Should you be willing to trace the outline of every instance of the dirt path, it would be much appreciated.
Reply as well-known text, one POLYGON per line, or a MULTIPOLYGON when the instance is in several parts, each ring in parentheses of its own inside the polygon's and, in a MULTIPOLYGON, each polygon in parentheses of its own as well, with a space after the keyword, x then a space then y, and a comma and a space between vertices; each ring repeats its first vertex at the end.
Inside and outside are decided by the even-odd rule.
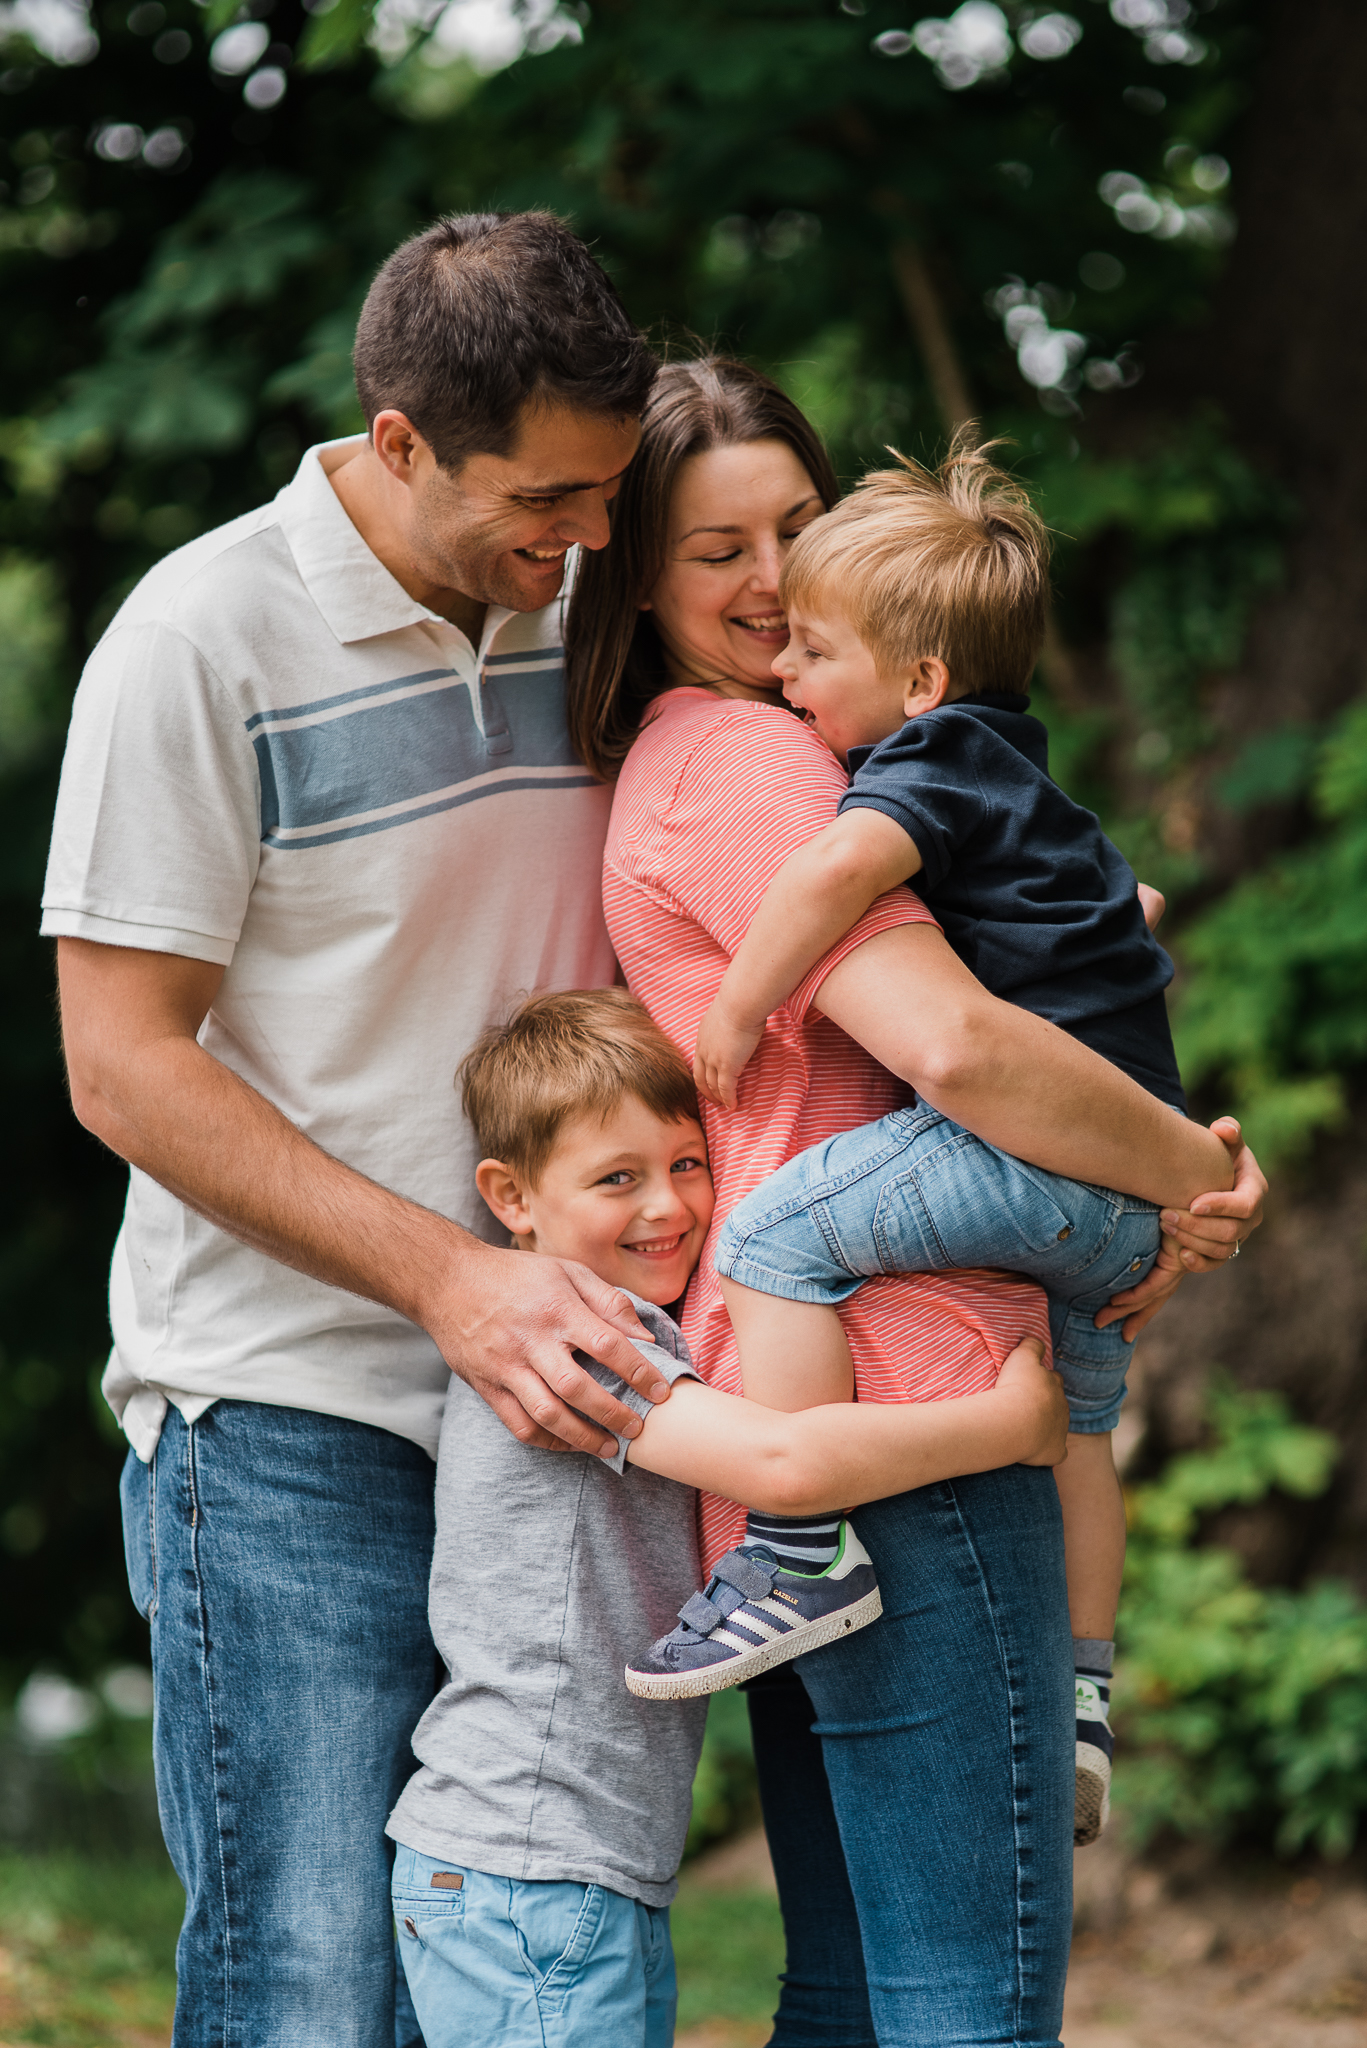
MULTIPOLYGON (((1139 1863, 1105 1840, 1076 1858, 1076 1928, 1063 2031, 1066 2048, 1312 2048, 1367 2048, 1367 1872, 1362 1864, 1337 1871, 1250 1861, 1212 1865, 1192 1858, 1139 1863)), ((698 1861, 690 1881, 730 1891, 773 1890, 772 1870, 762 1834, 756 1834, 698 1861)), ((712 2024, 679 2033, 676 2048, 761 2048, 769 2029, 712 2024)))

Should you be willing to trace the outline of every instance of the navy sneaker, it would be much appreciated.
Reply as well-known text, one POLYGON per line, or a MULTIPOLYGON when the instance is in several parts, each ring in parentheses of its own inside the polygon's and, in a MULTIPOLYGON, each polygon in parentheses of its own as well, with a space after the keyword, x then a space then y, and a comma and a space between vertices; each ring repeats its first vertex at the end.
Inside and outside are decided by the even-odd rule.
POLYGON ((844 1522, 836 1559, 819 1575, 798 1574, 782 1568, 768 1548, 752 1544, 728 1552, 716 1566, 705 1593, 695 1593, 680 1611, 680 1624, 625 1669, 626 1686, 634 1695, 652 1699, 680 1699, 725 1690, 764 1671, 868 1625, 883 1609, 872 1562, 849 1523, 844 1522))

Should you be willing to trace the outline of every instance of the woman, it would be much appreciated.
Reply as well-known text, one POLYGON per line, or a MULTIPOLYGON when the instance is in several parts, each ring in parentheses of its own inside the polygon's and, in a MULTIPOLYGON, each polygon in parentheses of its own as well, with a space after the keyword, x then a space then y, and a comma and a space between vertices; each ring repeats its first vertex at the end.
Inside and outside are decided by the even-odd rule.
MULTIPOLYGON (((1070 1924, 1072 1754, 1069 1640, 1056 1490, 1049 1472, 1018 1467, 901 1496, 860 1511, 859 1527, 879 1566, 884 1622, 750 1691, 757 1760, 790 1951, 774 2046, 1000 2042, 1050 2048, 1057 2042, 1070 1924)), ((642 446, 621 488, 610 549, 582 563, 567 634, 571 730, 588 765, 618 781, 603 877, 608 926, 630 985, 689 1056, 701 1017, 770 877, 788 853, 832 818, 845 777, 815 735, 785 712, 769 665, 787 639, 776 587, 784 549, 838 494, 830 464, 811 426, 772 383, 747 367, 715 358, 667 367, 647 408, 642 446)), ((784 1158, 905 1101, 908 1082, 982 1136, 1055 1171, 1180 1200, 1219 1181, 1218 1147, 1066 1036, 986 996, 951 953, 919 900, 901 890, 881 899, 768 1025, 733 1116, 703 1106, 720 1218, 784 1158), (1068 1129, 1057 1129, 1056 1103, 1069 1103, 1068 1129)), ((970 1310, 947 1318, 928 1278, 869 1283, 842 1311, 861 1399, 895 1400, 974 1392, 994 1369, 970 1310)), ((704 1377, 735 1391, 737 1362, 708 1247, 685 1304, 684 1329, 704 1377)), ((704 1547, 712 1559, 739 1535, 739 1515, 725 1502, 703 1502, 704 1547)))

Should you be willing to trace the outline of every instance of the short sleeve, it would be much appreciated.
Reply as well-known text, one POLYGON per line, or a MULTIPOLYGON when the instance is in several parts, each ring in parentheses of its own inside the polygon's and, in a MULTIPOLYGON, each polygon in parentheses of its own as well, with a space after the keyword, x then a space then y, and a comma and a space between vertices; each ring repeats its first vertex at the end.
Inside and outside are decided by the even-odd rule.
MULTIPOLYGON (((641 1322, 652 1334, 652 1341, 634 1340, 637 1349, 655 1366, 669 1385, 684 1377, 699 1378, 682 1332, 665 1311, 631 1294, 629 1298, 641 1322)), ((617 1399, 644 1418, 655 1405, 611 1370, 581 1351, 576 1351, 574 1359, 617 1399)), ((600 1460, 603 1464, 620 1475, 624 1474, 629 1440, 618 1435, 617 1451, 612 1458, 600 1460)))
POLYGON ((260 858, 260 790, 256 762, 244 720, 217 676, 185 636, 158 622, 118 628, 93 653, 75 700, 60 784, 43 904, 43 934, 78 937, 228 965, 239 937, 260 858))
POLYGON ((929 713, 909 721, 899 732, 876 746, 858 766, 839 806, 841 812, 857 808, 873 809, 888 817, 911 837, 922 860, 926 887, 938 887, 965 844, 984 819, 986 807, 972 757, 972 721, 929 713))
MULTIPOLYGON (((692 754, 663 823, 669 890, 682 909, 708 932, 729 957, 733 958, 765 893, 785 859, 834 821, 846 782, 844 772, 817 736, 786 713, 761 704, 731 704, 692 754)), ((882 896, 809 973, 785 1006, 800 1023, 824 979, 841 959, 878 932, 908 923, 935 923, 933 916, 911 891, 901 887, 882 896)))

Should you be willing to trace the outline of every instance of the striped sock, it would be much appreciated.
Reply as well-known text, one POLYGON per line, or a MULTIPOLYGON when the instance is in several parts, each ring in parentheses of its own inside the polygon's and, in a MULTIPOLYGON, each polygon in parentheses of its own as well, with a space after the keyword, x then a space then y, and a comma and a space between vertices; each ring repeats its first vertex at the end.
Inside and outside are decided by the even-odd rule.
POLYGON ((761 1545, 770 1551, 784 1569, 804 1575, 818 1576, 834 1563, 839 1553, 843 1513, 812 1517, 784 1517, 751 1511, 747 1515, 745 1544, 761 1545))
POLYGON ((1092 1743, 1109 1758, 1113 1755, 1114 1741, 1108 1718, 1114 1651, 1114 1640, 1073 1638, 1077 1702, 1077 1740, 1092 1743))

